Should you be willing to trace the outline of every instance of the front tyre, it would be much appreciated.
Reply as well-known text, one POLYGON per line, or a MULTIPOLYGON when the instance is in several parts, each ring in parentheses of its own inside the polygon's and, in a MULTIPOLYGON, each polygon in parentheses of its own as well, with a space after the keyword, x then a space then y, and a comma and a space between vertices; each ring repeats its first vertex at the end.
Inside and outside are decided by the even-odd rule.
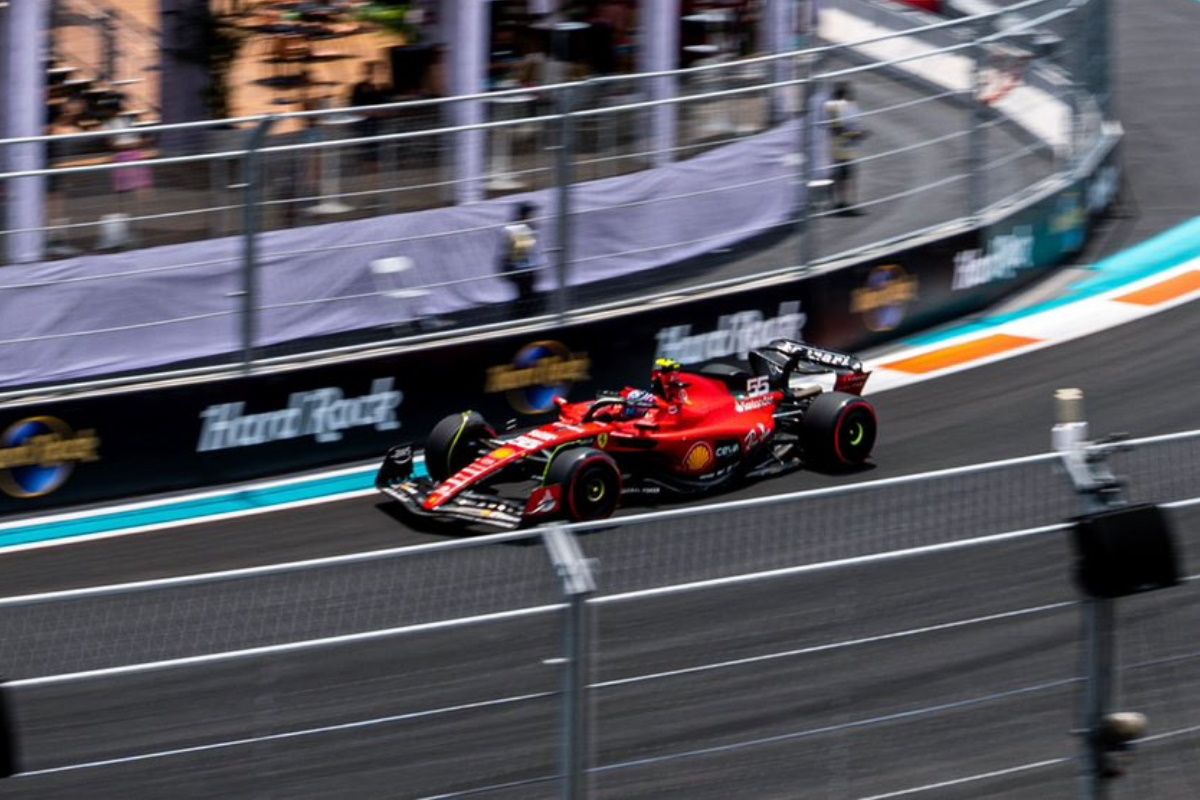
POLYGON ((595 448, 578 447, 563 451, 555 456, 547 471, 545 481, 549 485, 558 484, 562 489, 563 509, 566 517, 572 521, 582 521, 603 519, 611 516, 618 506, 621 489, 621 479, 619 469, 611 456, 595 448))
POLYGON ((495 432, 488 424, 482 415, 473 411, 464 411, 444 418, 433 428, 427 439, 425 447, 425 466, 431 478, 440 483, 475 460, 483 452, 485 440, 495 437, 495 432))
POLYGON ((806 461, 822 466, 847 467, 862 464, 870 455, 877 436, 877 422, 875 412, 870 403, 861 397, 840 392, 829 392, 816 396, 803 417, 802 432, 806 461))

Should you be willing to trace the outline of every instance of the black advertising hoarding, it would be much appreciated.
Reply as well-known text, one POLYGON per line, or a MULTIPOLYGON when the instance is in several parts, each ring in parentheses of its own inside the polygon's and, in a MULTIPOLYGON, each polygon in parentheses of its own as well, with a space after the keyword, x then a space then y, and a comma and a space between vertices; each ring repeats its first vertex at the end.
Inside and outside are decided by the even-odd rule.
POLYGON ((378 456, 400 439, 422 440, 425 432, 443 415, 466 407, 480 410, 498 425, 515 416, 532 420, 553 393, 591 385, 611 372, 607 347, 597 359, 572 336, 552 340, 529 336, 437 348, 301 370, 28 405, 0 411, 0 515, 118 497, 230 482, 378 456))
POLYGON ((8 431, 0 442, 0 515, 191 487, 219 484, 380 456, 399 440, 420 442, 441 416, 468 408, 480 411, 497 427, 514 418, 522 426, 532 425, 553 411, 556 394, 580 399, 602 388, 648 383, 649 369, 660 352, 692 364, 718 359, 745 357, 747 350, 776 338, 804 336, 800 299, 778 302, 779 289, 728 298, 568 326, 551 333, 509 334, 493 339, 390 354, 332 365, 0 409, 0 430, 8 431))
POLYGON ((749 350, 777 338, 804 338, 830 346, 851 347, 915 327, 936 316, 954 249, 972 241, 968 235, 909 254, 902 260, 823 274, 746 292, 566 326, 556 331, 505 336, 289 371, 0 409, 0 494, 0 515, 242 480, 380 456, 401 439, 419 443, 442 416, 468 408, 481 412, 496 426, 515 418, 521 427, 534 424, 553 411, 554 395, 580 399, 604 388, 646 384, 656 356, 675 358, 691 368, 715 360, 744 360, 749 350))
POLYGON ((979 233, 973 229, 824 274, 811 281, 804 299, 809 321, 805 331, 813 342, 835 348, 859 350, 920 330, 980 307, 977 297, 956 295, 952 289, 955 261, 963 253, 978 247, 979 233))
POLYGON ((1046 271, 1075 257, 1083 250, 1092 226, 1114 201, 1119 184, 1119 152, 1115 141, 1087 175, 1061 191, 1056 192, 1008 216, 985 230, 983 247, 978 251, 964 255, 955 268, 955 291, 976 293, 990 303, 1043 275, 1046 271))
POLYGON ((601 389, 645 384, 655 356, 671 357, 692 368, 714 360, 743 360, 749 350, 777 338, 803 338, 820 345, 855 351, 979 310, 1030 277, 1040 274, 1082 246, 1089 218, 1110 201, 1116 180, 1116 154, 1111 152, 1089 177, 987 229, 966 231, 838 269, 717 297, 643 308, 628 314, 567 325, 552 331, 517 333, 293 370, 70 399, 55 399, 0 408, 0 516, 115 498, 226 483, 378 457, 399 440, 420 442, 442 416, 468 408, 480 411, 497 427, 514 418, 521 427, 535 424, 552 412, 554 395, 581 399, 601 389))

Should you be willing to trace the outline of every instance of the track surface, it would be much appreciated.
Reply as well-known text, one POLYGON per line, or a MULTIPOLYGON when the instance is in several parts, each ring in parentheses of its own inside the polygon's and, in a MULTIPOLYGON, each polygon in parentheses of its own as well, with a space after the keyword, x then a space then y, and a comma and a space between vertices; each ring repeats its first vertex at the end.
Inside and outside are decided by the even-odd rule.
MULTIPOLYGON (((643 765, 601 773, 596 780, 604 797, 855 797, 1071 755, 1070 727, 1078 608, 1060 606, 1025 616, 733 668, 603 688, 597 698, 598 765, 650 758, 643 765), (752 747, 656 763, 652 758, 776 734, 795 735, 752 747), (934 714, 857 727, 855 722, 947 702, 966 703, 934 714), (972 703, 985 695, 1038 684, 1036 691, 972 703)), ((268 660, 22 692, 18 699, 28 766, 33 768, 554 690, 558 621, 549 616, 349 648, 308 658, 268 660)), ((671 598, 601 605, 596 618, 600 641, 596 680, 606 681, 1072 600, 1062 538, 1046 538, 671 598)), ((1093 430, 1155 434, 1196 427, 1200 318, 1193 304, 1094 337, 877 397, 882 426, 876 469, 851 479, 871 479, 1046 450, 1053 388, 1069 385, 1085 389, 1093 430)), ((555 704, 552 697, 315 736, 7 782, 0 790, 4 797, 412 796, 544 775, 554 760, 555 704)), ((404 530, 367 498, 246 520, 2 557, 0 575, 7 594, 192 572, 427 541, 433 537, 404 530)), ((1194 43, 1200 9, 1188 0, 1118 7, 1119 113, 1127 127, 1128 190, 1141 214, 1112 237, 1126 245, 1195 214, 1200 172, 1185 144, 1200 122, 1189 77, 1199 73, 1194 43)), ((1185 655, 1194 644, 1173 633, 1196 629, 1196 593, 1187 587, 1122 605, 1125 663, 1185 655)), ((1129 706, 1150 711, 1157 731, 1193 725, 1200 670, 1193 659, 1130 669, 1124 680, 1129 706)), ((1117 796, 1188 798, 1200 795, 1193 740, 1183 737, 1146 746, 1117 796)), ((1069 797, 1075 792, 1069 763, 1048 766, 929 794, 938 797, 1069 797)), ((86 636, 88 623, 103 631, 104 614, 79 608, 79 624, 60 646, 58 670, 122 644, 86 636)), ((844 483, 848 478, 801 473, 748 488, 734 496, 753 496, 844 483)), ((485 794, 493 799, 553 796, 553 785, 533 785, 485 794)), ((1200 514, 1178 515, 1195 531, 1200 514)), ((271 597, 288 609, 287 593, 271 597)))

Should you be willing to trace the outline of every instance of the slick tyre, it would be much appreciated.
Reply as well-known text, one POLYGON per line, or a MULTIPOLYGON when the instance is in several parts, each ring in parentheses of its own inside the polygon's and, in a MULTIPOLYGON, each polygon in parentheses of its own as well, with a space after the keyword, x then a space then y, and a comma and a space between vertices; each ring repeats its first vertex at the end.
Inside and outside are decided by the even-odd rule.
POLYGON ((478 412, 466 411, 445 417, 432 430, 427 439, 425 447, 425 466, 431 478, 440 483, 469 464, 482 453, 484 440, 495 436, 495 432, 478 412))
POLYGON ((555 456, 548 469, 545 481, 547 485, 557 485, 561 486, 564 515, 571 521, 584 521, 608 518, 618 507, 621 489, 621 477, 617 465, 609 455, 597 449, 580 447, 563 451, 555 456))
POLYGON ((840 468, 855 466, 864 462, 870 455, 876 439, 877 423, 875 412, 870 403, 860 397, 840 392, 831 392, 818 395, 810 405, 802 421, 802 437, 806 461, 817 466, 840 468))

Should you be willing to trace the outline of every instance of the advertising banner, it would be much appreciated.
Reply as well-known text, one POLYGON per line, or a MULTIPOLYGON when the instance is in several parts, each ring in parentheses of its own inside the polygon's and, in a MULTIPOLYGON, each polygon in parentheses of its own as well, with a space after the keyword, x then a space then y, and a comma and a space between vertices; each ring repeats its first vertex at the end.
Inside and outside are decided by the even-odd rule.
POLYGON ((599 390, 646 385, 655 357, 672 357, 692 369, 713 361, 743 361, 750 350, 778 338, 800 339, 851 352, 981 309, 1012 288, 1072 256, 1082 247, 1090 221, 1112 201, 1117 179, 1115 152, 1087 178, 987 229, 963 232, 839 269, 717 297, 647 307, 538 334, 511 333, 487 339, 437 345, 311 368, 33 403, 0 408, 0 517, 101 500, 228 483, 382 456, 391 445, 404 440, 419 445, 441 417, 467 409, 479 411, 497 428, 534 426, 554 412, 554 398, 583 399, 599 390))
POLYGON ((555 412, 554 398, 583 399, 600 389, 647 385, 655 357, 670 357, 693 369, 711 361, 742 361, 751 350, 777 338, 804 339, 839 347, 854 347, 919 325, 937 311, 939 297, 946 295, 953 252, 974 240, 960 237, 888 262, 849 269, 738 294, 566 326, 550 335, 510 334, 493 339, 402 352, 328 366, 45 403, 0 410, 0 515, 93 501, 237 481, 381 456, 391 445, 404 440, 421 445, 427 432, 445 415, 468 409, 481 411, 495 427, 533 425, 555 412))

